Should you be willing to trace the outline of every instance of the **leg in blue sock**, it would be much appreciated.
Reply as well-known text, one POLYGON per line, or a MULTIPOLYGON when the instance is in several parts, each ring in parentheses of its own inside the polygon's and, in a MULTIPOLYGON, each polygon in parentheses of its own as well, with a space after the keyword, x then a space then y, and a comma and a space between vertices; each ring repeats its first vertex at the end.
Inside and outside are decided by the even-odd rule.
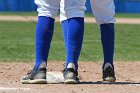
POLYGON ((103 50, 104 56, 104 62, 103 67, 106 63, 110 63, 114 68, 113 64, 113 60, 114 50, 114 39, 115 35, 113 34, 115 34, 114 27, 114 23, 109 23, 107 24, 101 24, 100 26, 101 34, 101 38, 103 50))
POLYGON ((68 20, 66 20, 62 22, 62 27, 63 31, 62 29, 63 33, 64 40, 65 46, 65 50, 67 46, 67 36, 69 28, 68 28, 69 26, 68 27, 68 23, 69 25, 68 20))
POLYGON ((47 62, 49 51, 52 38, 53 34, 54 26, 54 19, 49 17, 41 16, 39 18, 38 16, 38 21, 36 29, 36 56, 35 69, 37 69, 41 63, 45 61, 46 62, 47 62))
POLYGON ((76 17, 77 18, 73 18, 63 21, 62 24, 63 30, 65 43, 66 49, 66 67, 70 62, 74 62, 74 63, 76 67, 76 71, 78 68, 78 60, 82 46, 83 37, 84 33, 84 18, 76 17))

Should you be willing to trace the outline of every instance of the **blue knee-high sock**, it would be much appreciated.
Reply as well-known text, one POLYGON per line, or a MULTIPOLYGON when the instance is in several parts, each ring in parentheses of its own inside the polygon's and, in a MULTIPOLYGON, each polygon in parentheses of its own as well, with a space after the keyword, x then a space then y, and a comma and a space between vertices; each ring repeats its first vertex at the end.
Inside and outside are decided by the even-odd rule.
POLYGON ((70 62, 74 62, 75 66, 76 66, 76 70, 78 70, 78 60, 82 46, 84 31, 84 18, 76 17, 77 18, 73 18, 63 21, 62 23, 64 38, 66 50, 66 68, 67 66, 70 62))
POLYGON ((109 23, 107 24, 101 24, 100 26, 101 34, 101 38, 103 50, 104 56, 104 62, 103 66, 107 63, 113 64, 112 65, 114 68, 113 63, 114 48, 114 39, 115 35, 113 34, 115 34, 114 27, 114 23, 109 23))
POLYGON ((69 28, 68 24, 70 24, 68 22, 70 21, 66 20, 62 22, 62 27, 63 31, 62 29, 63 33, 64 40, 65 46, 65 50, 67 46, 67 37, 68 33, 67 35, 69 28))
POLYGON ((38 16, 38 21, 36 29, 36 58, 35 67, 37 70, 39 66, 42 62, 46 61, 44 62, 47 62, 49 51, 52 38, 53 34, 54 26, 54 19, 49 17, 41 16, 39 18, 38 16))

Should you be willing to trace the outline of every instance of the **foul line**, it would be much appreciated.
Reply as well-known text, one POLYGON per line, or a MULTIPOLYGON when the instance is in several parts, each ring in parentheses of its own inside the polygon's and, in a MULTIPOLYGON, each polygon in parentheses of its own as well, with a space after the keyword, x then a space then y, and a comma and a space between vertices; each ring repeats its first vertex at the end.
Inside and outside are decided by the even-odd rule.
POLYGON ((24 91, 29 90, 31 89, 29 88, 20 88, 8 87, 0 87, 0 91, 3 90, 26 90, 24 91))
POLYGON ((140 84, 128 84, 131 86, 140 86, 140 84))

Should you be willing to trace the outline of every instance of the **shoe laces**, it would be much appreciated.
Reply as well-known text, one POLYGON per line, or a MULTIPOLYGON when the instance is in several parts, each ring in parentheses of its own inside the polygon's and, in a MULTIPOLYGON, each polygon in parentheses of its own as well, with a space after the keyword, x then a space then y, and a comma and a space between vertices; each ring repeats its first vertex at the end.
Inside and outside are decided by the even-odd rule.
POLYGON ((27 73, 27 75, 31 74, 32 70, 29 70, 27 73))

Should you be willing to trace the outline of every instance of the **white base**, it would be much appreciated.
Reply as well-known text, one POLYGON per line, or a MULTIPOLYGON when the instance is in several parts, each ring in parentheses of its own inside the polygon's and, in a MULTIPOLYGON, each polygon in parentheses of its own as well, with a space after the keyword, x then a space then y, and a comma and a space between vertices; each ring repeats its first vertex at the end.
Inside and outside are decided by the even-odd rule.
POLYGON ((62 72, 47 72, 47 76, 46 74, 47 78, 47 83, 51 83, 49 84, 53 83, 52 84, 60 83, 64 83, 64 79, 63 74, 62 72))

